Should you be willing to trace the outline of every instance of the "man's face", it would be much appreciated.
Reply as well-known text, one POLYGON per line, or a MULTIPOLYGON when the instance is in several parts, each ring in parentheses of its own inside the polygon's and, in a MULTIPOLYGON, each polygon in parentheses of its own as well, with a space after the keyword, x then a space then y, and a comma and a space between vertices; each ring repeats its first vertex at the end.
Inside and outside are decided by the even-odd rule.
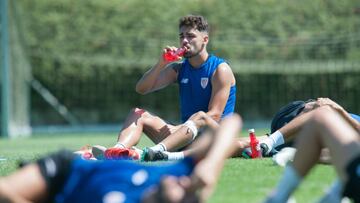
POLYGON ((185 47, 188 49, 187 50, 184 55, 185 58, 190 58, 197 55, 206 48, 206 46, 208 42, 208 34, 205 32, 201 32, 198 30, 194 28, 187 26, 182 26, 179 31, 179 35, 180 43, 181 47, 185 47))

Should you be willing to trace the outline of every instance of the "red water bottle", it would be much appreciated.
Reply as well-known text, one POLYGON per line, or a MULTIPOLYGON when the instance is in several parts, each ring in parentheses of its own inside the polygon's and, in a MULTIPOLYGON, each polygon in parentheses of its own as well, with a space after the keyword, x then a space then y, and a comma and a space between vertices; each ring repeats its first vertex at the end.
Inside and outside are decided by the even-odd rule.
POLYGON ((170 62, 178 60, 178 58, 183 56, 185 53, 186 49, 185 47, 181 47, 176 50, 170 50, 166 52, 163 54, 163 58, 167 61, 170 62))
POLYGON ((261 151, 260 144, 256 137, 255 132, 255 130, 253 129, 249 129, 250 144, 251 152, 251 158, 261 158, 262 156, 261 151))

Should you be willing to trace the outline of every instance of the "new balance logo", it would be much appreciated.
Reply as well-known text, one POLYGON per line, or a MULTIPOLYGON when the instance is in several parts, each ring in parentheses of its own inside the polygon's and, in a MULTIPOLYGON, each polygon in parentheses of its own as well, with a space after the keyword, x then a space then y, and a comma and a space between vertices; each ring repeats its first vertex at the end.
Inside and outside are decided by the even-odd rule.
POLYGON ((188 83, 189 79, 187 78, 183 78, 181 81, 181 83, 186 84, 188 83))

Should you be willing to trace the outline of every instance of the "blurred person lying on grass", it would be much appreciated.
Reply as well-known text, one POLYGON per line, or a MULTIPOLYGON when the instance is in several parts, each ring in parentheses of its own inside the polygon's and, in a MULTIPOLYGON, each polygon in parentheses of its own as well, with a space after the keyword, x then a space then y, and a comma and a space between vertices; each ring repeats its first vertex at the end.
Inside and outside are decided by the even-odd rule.
MULTIPOLYGON (((73 153, 61 151, 43 158, 34 163, 26 165, 10 175, 0 178, 0 202, 12 202, 16 203, 35 202, 102 202, 106 203, 117 202, 203 202, 207 200, 214 189, 224 164, 225 159, 233 152, 233 143, 242 126, 242 121, 239 115, 232 115, 222 121, 216 131, 208 130, 197 140, 192 144, 196 150, 193 155, 177 162, 160 165, 148 164, 125 160, 112 161, 112 160, 95 161, 83 160, 73 153)), ((193 122, 197 125, 207 125, 207 119, 194 119, 193 122)))
POLYGON ((286 147, 293 147, 293 141, 296 137, 296 133, 303 124, 307 119, 307 117, 303 117, 303 119, 299 119, 294 122, 290 122, 296 118, 314 110, 320 107, 327 106, 331 107, 342 115, 351 125, 357 129, 360 129, 360 116, 355 114, 349 113, 341 106, 332 100, 328 98, 317 98, 316 100, 310 99, 306 101, 295 101, 291 102, 283 107, 277 112, 272 120, 271 127, 271 134, 267 137, 260 141, 262 150, 264 156, 271 156, 275 154, 282 149, 286 147))
POLYGON ((323 148, 328 148, 332 158, 331 162, 335 168, 339 178, 334 183, 328 191, 319 201, 328 203, 335 202, 341 202, 343 196, 351 198, 356 203, 360 202, 360 129, 349 120, 348 115, 342 113, 337 109, 330 105, 324 105, 312 111, 295 118, 292 122, 304 122, 301 128, 296 134, 295 146, 297 149, 293 162, 286 166, 284 173, 277 186, 267 198, 264 202, 269 203, 279 203, 286 202, 290 196, 309 172, 312 167, 316 164, 323 148))
MULTIPOLYGON (((258 136, 259 139, 263 157, 269 157, 275 155, 273 158, 277 164, 284 166, 286 162, 292 159, 295 151, 295 149, 287 152, 291 154, 277 154, 277 152, 284 148, 293 147, 293 141, 309 117, 302 116, 320 107, 329 106, 338 112, 356 129, 360 129, 360 116, 347 112, 345 109, 335 102, 328 98, 319 98, 315 100, 311 99, 306 101, 294 101, 281 108, 273 117, 271 125, 271 134, 267 136, 258 136), (294 119, 298 117, 302 118, 294 120, 294 119)), ((246 137, 241 137, 234 144, 237 150, 231 155, 234 157, 244 156, 249 159, 251 153, 249 147, 249 139, 246 137)), ((144 152, 145 161, 168 160, 171 154, 180 152, 154 152, 149 149, 144 152)), ((330 157, 327 149, 324 149, 320 158, 319 162, 328 164, 330 161, 330 157)), ((182 152, 186 156, 192 153, 190 148, 182 152)), ((215 123, 212 127, 217 128, 215 123)))

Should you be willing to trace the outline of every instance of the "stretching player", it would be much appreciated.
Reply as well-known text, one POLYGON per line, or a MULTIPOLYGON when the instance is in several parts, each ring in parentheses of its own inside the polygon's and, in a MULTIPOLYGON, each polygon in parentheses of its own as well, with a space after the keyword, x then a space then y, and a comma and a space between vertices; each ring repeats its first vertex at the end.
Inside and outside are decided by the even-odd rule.
POLYGON ((241 129, 242 123, 240 116, 234 115, 224 119, 216 132, 207 131, 193 144, 197 150, 192 156, 176 163, 161 165, 143 165, 136 162, 123 160, 115 161, 88 161, 73 157, 74 153, 57 153, 41 159, 37 163, 27 165, 9 176, 0 178, 0 202, 26 203, 31 202, 102 202, 106 203, 115 202, 203 202, 207 200, 214 189, 226 159, 233 150, 233 141, 241 129))
MULTIPOLYGON (((176 151, 188 145, 198 135, 187 131, 195 128, 191 122, 186 122, 192 115, 200 111, 205 112, 215 120, 219 121, 226 116, 232 114, 234 110, 236 93, 235 78, 231 69, 227 62, 223 59, 208 53, 207 48, 209 41, 209 26, 205 18, 201 16, 191 15, 180 18, 179 25, 179 34, 180 46, 186 49, 184 56, 185 60, 178 62, 171 62, 167 61, 161 56, 156 64, 141 77, 136 86, 136 91, 141 94, 147 94, 156 91, 174 83, 178 83, 179 87, 180 98, 181 120, 185 124, 181 125, 171 125, 160 118, 143 109, 137 108, 133 109, 128 116, 118 137, 118 143, 113 147, 129 149, 138 143, 143 132, 157 145, 150 148, 155 151, 176 151), (180 129, 181 126, 187 126, 187 129, 180 129)), ((94 154, 102 155, 105 148, 94 146, 94 154)), ((163 53, 177 48, 168 46, 163 51, 163 53)))
MULTIPOLYGON (((332 162, 337 172, 339 178, 332 186, 330 190, 321 200, 321 202, 341 202, 341 197, 346 196, 353 199, 356 203, 360 202, 360 129, 353 125, 348 118, 346 114, 342 114, 337 110, 328 106, 323 106, 302 116, 304 121, 303 125, 298 133, 296 133, 297 139, 295 145, 297 149, 293 163, 288 165, 278 185, 268 197, 266 203, 274 202, 278 203, 285 202, 300 183, 303 178, 318 161, 321 150, 325 147, 329 149, 332 158, 332 162)), ((294 121, 301 118, 298 116, 294 121)))
POLYGON ((265 157, 273 154, 275 150, 279 150, 287 146, 291 146, 296 134, 298 128, 302 126, 305 121, 306 123, 306 117, 299 119, 295 122, 290 122, 295 118, 320 107, 325 106, 330 106, 340 113, 353 126, 358 129, 360 129, 360 116, 346 112, 346 110, 338 104, 328 98, 318 98, 317 100, 299 101, 294 101, 283 107, 279 111, 274 117, 271 124, 271 134, 266 138, 261 140, 261 146, 265 157))
MULTIPOLYGON (((268 136, 264 136, 258 137, 261 143, 261 147, 263 152, 263 156, 267 156, 275 154, 275 150, 273 149, 279 150, 287 146, 292 146, 292 142, 303 125, 307 121, 308 117, 304 116, 306 113, 323 106, 330 106, 344 116, 355 128, 360 129, 360 117, 354 114, 349 114, 339 105, 333 101, 327 98, 318 98, 317 100, 297 101, 292 102, 280 109, 280 110, 275 116, 271 125, 271 130, 272 134, 268 136), (300 118, 293 121, 293 119, 298 117, 300 118)), ((175 154, 182 153, 186 155, 191 154, 191 149, 181 152, 154 152, 150 149, 145 149, 144 157, 145 161, 172 160, 175 154)), ((237 145, 237 150, 233 156, 238 157, 245 148, 249 147, 249 142, 247 138, 239 138, 235 145, 237 145)), ((288 160, 291 159, 295 150, 291 150, 289 154, 285 153, 282 155, 273 157, 275 162, 280 165, 285 165, 288 160)), ((319 163, 329 163, 330 159, 328 151, 324 149, 319 163)))

